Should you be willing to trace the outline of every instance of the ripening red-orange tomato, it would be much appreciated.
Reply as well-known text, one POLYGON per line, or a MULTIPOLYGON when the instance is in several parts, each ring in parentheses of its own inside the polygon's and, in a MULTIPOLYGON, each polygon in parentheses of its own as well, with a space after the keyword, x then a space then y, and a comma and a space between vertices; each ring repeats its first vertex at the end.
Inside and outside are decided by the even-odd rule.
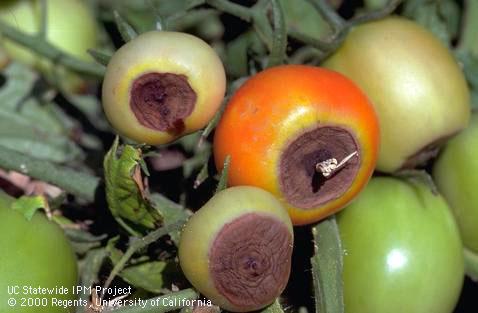
POLYGON ((216 165, 220 170, 227 155, 231 156, 228 180, 229 185, 250 185, 262 188, 274 194, 287 208, 294 224, 299 225, 315 222, 338 211, 353 199, 369 180, 376 164, 379 142, 379 127, 376 114, 366 95, 349 79, 336 72, 322 68, 302 65, 285 65, 268 69, 252 77, 242 85, 232 97, 216 129, 214 141, 214 154, 216 165))

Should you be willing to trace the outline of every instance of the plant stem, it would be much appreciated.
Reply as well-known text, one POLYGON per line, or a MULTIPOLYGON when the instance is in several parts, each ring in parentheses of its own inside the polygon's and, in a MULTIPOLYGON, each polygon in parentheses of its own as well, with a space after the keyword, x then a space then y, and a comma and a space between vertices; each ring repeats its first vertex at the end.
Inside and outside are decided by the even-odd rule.
POLYGON ((476 282, 478 282, 478 254, 474 253, 468 249, 464 248, 465 266, 466 273, 470 278, 476 282))
POLYGON ((7 170, 11 170, 19 172, 39 180, 47 182, 57 186, 72 194, 90 201, 94 201, 96 190, 100 182, 99 178, 91 175, 75 171, 75 170, 43 160, 35 159, 31 157, 10 149, 3 147, 0 150, 0 167, 7 170))
POLYGON ((114 312, 123 313, 162 313, 180 309, 186 305, 191 304, 190 300, 194 300, 198 298, 198 293, 192 289, 185 289, 180 291, 172 293, 162 296, 146 300, 145 299, 146 305, 144 308, 141 306, 125 306, 114 310, 114 312))
POLYGON ((134 237, 130 240, 130 244, 128 248, 121 258, 116 264, 111 272, 104 285, 105 289, 109 287, 114 278, 123 270, 126 264, 129 260, 137 251, 146 247, 160 238, 174 231, 181 229, 185 222, 184 220, 180 220, 176 222, 165 226, 164 226, 153 231, 149 233, 145 236, 141 238, 134 238, 134 237))
POLYGON ((272 7, 273 23, 273 38, 271 51, 268 62, 268 67, 284 64, 283 63, 286 57, 287 39, 287 28, 285 20, 284 13, 281 3, 277 0, 271 0, 272 7))
POLYGON ((239 5, 230 1, 226 0, 206 0, 206 3, 215 8, 223 12, 230 14, 239 18, 247 22, 250 22, 252 18, 251 10, 245 6, 239 5))
POLYGON ((329 24, 335 32, 340 32, 345 26, 346 22, 335 10, 329 3, 327 0, 308 0, 317 10, 329 24))
POLYGON ((351 27, 358 24, 383 18, 391 14, 398 6, 402 1, 403 0, 390 0, 384 7, 376 10, 365 13, 366 14, 359 15, 351 19, 348 23, 348 27, 351 27))
POLYGON ((463 15, 462 36, 459 45, 459 50, 463 50, 468 52, 474 56, 478 58, 478 1, 474 0, 467 0, 465 3, 465 8, 463 11, 464 17, 463 15))
POLYGON ((29 35, 20 31, 0 21, 0 33, 11 40, 31 50, 40 55, 49 59, 54 63, 60 64, 77 73, 94 77, 101 78, 104 76, 104 68, 94 63, 86 62, 78 59, 70 55, 65 53, 50 43, 36 35, 29 35))

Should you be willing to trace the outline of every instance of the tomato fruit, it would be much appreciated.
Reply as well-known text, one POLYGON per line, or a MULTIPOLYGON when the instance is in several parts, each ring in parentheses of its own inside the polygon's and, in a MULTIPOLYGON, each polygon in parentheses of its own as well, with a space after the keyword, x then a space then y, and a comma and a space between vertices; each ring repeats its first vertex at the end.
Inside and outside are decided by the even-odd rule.
POLYGON ((478 253, 478 194, 476 191, 478 184, 478 113, 474 113, 471 120, 469 127, 448 142, 444 150, 438 159, 434 166, 433 175, 438 188, 450 205, 459 226, 464 246, 475 253, 478 253))
POLYGON ((395 178, 380 177, 372 179, 365 189, 353 203, 338 214, 337 220, 344 251, 343 276, 345 311, 351 313, 404 313, 451 313, 460 295, 464 273, 464 263, 461 243, 457 226, 445 200, 439 195, 434 195, 426 185, 417 181, 403 181, 395 178))
POLYGON ((77 265, 75 256, 71 247, 61 228, 49 220, 42 214, 38 212, 29 221, 20 213, 7 206, 8 201, 1 201, 0 206, 0 230, 2 234, 0 238, 0 282, 0 312, 31 313, 60 313, 71 312, 75 309, 71 305, 67 308, 53 304, 51 299, 56 298, 63 301, 75 299, 77 295, 73 295, 73 288, 77 283, 77 265), (33 294, 25 294, 24 287, 45 288, 65 287, 69 292, 64 295, 59 293, 37 295, 33 294), (19 294, 8 294, 8 287, 19 286, 19 294), (16 304, 10 307, 7 301, 11 298, 15 299, 16 304), (31 298, 31 300, 22 300, 22 298, 31 298), (22 302, 29 305, 22 306, 22 302))
POLYGON ((294 225, 307 224, 317 221, 341 209, 359 193, 369 180, 375 167, 379 142, 379 129, 376 114, 366 95, 351 81, 339 73, 318 67, 298 65, 285 65, 270 68, 255 75, 249 79, 238 89, 229 102, 215 132, 214 143, 214 155, 217 168, 222 168, 225 159, 228 155, 232 158, 228 174, 228 182, 231 186, 242 185, 250 185, 265 189, 278 197, 288 210, 294 225), (330 161, 336 161, 337 168, 329 176, 322 166, 330 161), (340 162, 347 160, 339 167, 340 162))
POLYGON ((200 38, 181 32, 152 31, 142 34, 122 46, 112 57, 107 67, 102 90, 102 102, 107 118, 117 131, 127 137, 141 143, 154 144, 164 144, 172 141, 183 135, 199 130, 207 124, 217 111, 224 97, 226 85, 225 73, 221 60, 213 49, 200 38))
POLYGON ((381 128, 381 143, 377 169, 384 172, 393 172, 403 168, 410 168, 424 162, 436 154, 437 148, 444 140, 467 126, 470 113, 470 95, 465 78, 459 66, 448 49, 430 32, 415 22, 400 17, 389 17, 384 19, 363 24, 352 29, 341 46, 323 65, 339 72, 350 78, 368 95, 378 114, 381 128))
POLYGON ((226 189, 212 197, 188 222, 183 230, 179 246, 179 257, 182 270, 193 286, 208 298, 215 304, 230 311, 242 312, 258 310, 272 303, 281 293, 287 284, 290 272, 293 241, 292 224, 286 210, 273 195, 259 188, 247 186, 240 186, 226 189))

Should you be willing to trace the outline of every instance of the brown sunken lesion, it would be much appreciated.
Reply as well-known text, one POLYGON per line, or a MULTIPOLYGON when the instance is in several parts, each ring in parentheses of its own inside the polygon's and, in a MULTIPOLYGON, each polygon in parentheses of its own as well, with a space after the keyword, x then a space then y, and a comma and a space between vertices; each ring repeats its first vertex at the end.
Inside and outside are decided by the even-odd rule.
POLYGON ((348 129, 337 126, 318 126, 301 134, 287 145, 280 158, 279 169, 280 188, 286 199, 293 206, 303 209, 311 209, 323 205, 340 197, 350 188, 359 170, 361 161, 361 154, 360 147, 354 136, 348 129), (356 151, 356 153, 344 164, 335 170, 330 176, 326 177, 316 169, 319 163, 334 158, 339 162, 356 151))
POLYGON ((259 309, 273 302, 281 293, 287 284, 290 273, 293 237, 286 225, 281 221, 274 217, 252 213, 248 213, 223 226, 217 235, 209 251, 209 271, 215 287, 230 303, 244 311, 250 311, 259 309))
POLYGON ((191 87, 185 75, 166 73, 146 73, 135 79, 132 85, 130 95, 130 106, 140 124, 151 129, 173 133, 173 134, 180 133, 184 130, 184 120, 193 112, 197 97, 196 93, 191 87))

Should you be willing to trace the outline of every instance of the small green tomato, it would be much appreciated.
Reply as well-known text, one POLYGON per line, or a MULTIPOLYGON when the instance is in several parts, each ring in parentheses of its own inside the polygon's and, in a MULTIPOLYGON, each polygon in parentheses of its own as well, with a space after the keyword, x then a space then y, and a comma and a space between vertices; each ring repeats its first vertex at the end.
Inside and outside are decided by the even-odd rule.
POLYGON ((282 292, 287 284, 291 268, 291 260, 293 241, 293 233, 292 224, 287 212, 273 195, 259 188, 246 186, 240 186, 227 189, 217 194, 204 205, 189 221, 183 230, 179 246, 179 258, 182 270, 192 285, 213 302, 226 310, 240 312, 258 310, 272 303, 282 292))
POLYGON ((9 207, 11 200, 0 200, 0 251, 3 251, 0 255, 0 312, 31 313, 60 313, 73 312, 75 308, 71 304, 64 307, 68 301, 73 301, 76 297, 72 291, 77 282, 77 264, 75 256, 70 245, 61 228, 49 220, 42 214, 38 212, 29 221, 20 213, 9 207), (46 294, 31 294, 30 288, 48 288, 54 292, 46 294), (64 287, 68 292, 64 293, 54 289, 55 287, 59 288, 64 287))
POLYGON ((218 109, 224 97, 226 82, 224 69, 221 61, 213 49, 201 39, 185 33, 161 31, 151 31, 140 35, 126 44, 117 51, 109 62, 103 83, 102 96, 103 106, 108 119, 114 128, 123 135, 138 142, 150 144, 162 144, 170 142, 183 135, 199 130, 207 124, 218 109))
POLYGON ((450 205, 459 226, 463 242, 465 247, 475 253, 478 253, 478 192, 476 192, 478 183, 478 113, 473 113, 469 127, 448 142, 443 152, 438 159, 434 166, 433 175, 438 188, 450 205))
POLYGON ((463 281, 464 265, 462 246, 457 226, 443 197, 432 193, 428 186, 418 181, 407 181, 386 177, 380 177, 372 179, 365 189, 353 203, 338 214, 337 220, 344 251, 343 277, 345 313, 451 313, 459 297, 463 281))

